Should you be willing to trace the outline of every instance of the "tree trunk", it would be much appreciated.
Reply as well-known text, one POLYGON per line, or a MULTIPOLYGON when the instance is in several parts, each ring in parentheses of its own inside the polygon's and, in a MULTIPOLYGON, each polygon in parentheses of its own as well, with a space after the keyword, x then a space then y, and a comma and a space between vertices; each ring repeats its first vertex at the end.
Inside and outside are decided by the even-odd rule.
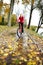
POLYGON ((33 4, 31 4, 31 8, 30 15, 28 26, 29 29, 31 21, 33 9, 33 4))
POLYGON ((0 16, 1 14, 3 4, 3 0, 1 0, 0 3, 0 16))
POLYGON ((3 2, 3 0, 0 0, 0 2, 3 2))
POLYGON ((2 17, 2 25, 4 25, 4 14, 2 17))
POLYGON ((36 32, 36 34, 41 26, 41 21, 42 17, 41 15, 38 25, 36 32))
POLYGON ((11 16, 13 11, 14 1, 15 0, 11 0, 10 7, 10 11, 8 15, 8 26, 11 26, 11 16))

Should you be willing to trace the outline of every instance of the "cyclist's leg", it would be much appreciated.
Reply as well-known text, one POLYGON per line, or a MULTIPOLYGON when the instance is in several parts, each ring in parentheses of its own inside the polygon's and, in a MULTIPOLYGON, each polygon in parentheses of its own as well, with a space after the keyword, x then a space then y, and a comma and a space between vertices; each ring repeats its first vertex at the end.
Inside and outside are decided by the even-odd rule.
POLYGON ((19 22, 19 30, 23 29, 22 28, 21 22, 19 22))
POLYGON ((23 27, 23 23, 21 23, 22 29, 22 34, 24 32, 23 27))
POLYGON ((19 30, 20 28, 20 21, 19 23, 19 30))
POLYGON ((22 34, 24 32, 23 23, 22 24, 22 34))
POLYGON ((20 23, 20 32, 22 35, 22 23, 20 23))

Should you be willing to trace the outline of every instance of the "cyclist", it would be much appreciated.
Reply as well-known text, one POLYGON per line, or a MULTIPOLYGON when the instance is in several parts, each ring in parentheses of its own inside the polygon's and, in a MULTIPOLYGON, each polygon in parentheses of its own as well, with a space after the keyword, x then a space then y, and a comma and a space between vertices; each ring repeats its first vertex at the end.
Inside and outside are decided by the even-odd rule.
POLYGON ((17 20, 19 24, 19 27, 17 31, 17 34, 20 37, 21 34, 24 32, 23 25, 24 24, 24 16, 21 13, 17 20), (20 32, 18 33, 18 32, 20 32), (19 34, 20 33, 20 35, 19 34))

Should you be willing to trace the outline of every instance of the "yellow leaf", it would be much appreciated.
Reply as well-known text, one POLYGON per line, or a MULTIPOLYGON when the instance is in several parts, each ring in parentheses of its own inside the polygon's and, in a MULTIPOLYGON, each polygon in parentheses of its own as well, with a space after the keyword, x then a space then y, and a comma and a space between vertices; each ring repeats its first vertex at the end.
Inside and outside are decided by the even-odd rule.
POLYGON ((8 56, 8 53, 5 53, 4 55, 5 57, 8 56))
POLYGON ((36 65, 36 61, 32 61, 32 60, 28 62, 27 65, 36 65))
POLYGON ((36 52, 31 52, 31 55, 34 57, 36 57, 36 52))
POLYGON ((5 63, 2 64, 5 65, 6 65, 6 61, 5 63))
POLYGON ((30 38, 29 42, 32 43, 32 40, 30 38))
POLYGON ((32 0, 32 4, 34 4, 34 0, 32 0))
POLYGON ((3 50, 0 50, 0 53, 3 54, 4 53, 3 50))
POLYGON ((9 49, 6 49, 3 51, 8 52, 9 52, 9 49))
POLYGON ((14 48, 10 45, 8 46, 10 51, 14 50, 12 49, 14 48))
POLYGON ((32 63, 30 62, 28 62, 27 65, 32 65, 32 63))
POLYGON ((40 58, 38 57, 35 58, 38 60, 40 60, 40 58))
POLYGON ((2 7, 3 3, 4 2, 0 2, 0 9, 2 7))
POLYGON ((20 65, 23 63, 21 62, 19 62, 20 65))
POLYGON ((10 45, 7 46, 10 48, 12 48, 12 46, 10 45))
POLYGON ((20 57, 20 60, 24 60, 24 58, 22 57, 20 57))
POLYGON ((27 62, 27 59, 24 58, 24 61, 27 62))
POLYGON ((27 55, 31 58, 32 58, 32 55, 30 54, 27 55))
POLYGON ((11 39, 14 41, 14 38, 11 39))
POLYGON ((5 13, 6 11, 6 13, 10 11, 10 8, 6 8, 5 13))
POLYGON ((0 22, 2 22, 2 16, 0 16, 0 22))

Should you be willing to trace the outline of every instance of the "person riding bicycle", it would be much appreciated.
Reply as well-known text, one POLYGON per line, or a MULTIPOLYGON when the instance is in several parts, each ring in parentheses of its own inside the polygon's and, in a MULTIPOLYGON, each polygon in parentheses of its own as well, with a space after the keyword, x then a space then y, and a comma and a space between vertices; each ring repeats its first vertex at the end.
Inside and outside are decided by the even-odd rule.
MULTIPOLYGON (((21 13, 20 16, 18 18, 19 28, 18 29, 20 34, 22 34, 24 31, 23 27, 24 21, 24 17, 21 13)), ((17 32, 18 32, 18 31, 17 30, 17 32)), ((18 34, 18 36, 19 36, 19 35, 18 34)))

